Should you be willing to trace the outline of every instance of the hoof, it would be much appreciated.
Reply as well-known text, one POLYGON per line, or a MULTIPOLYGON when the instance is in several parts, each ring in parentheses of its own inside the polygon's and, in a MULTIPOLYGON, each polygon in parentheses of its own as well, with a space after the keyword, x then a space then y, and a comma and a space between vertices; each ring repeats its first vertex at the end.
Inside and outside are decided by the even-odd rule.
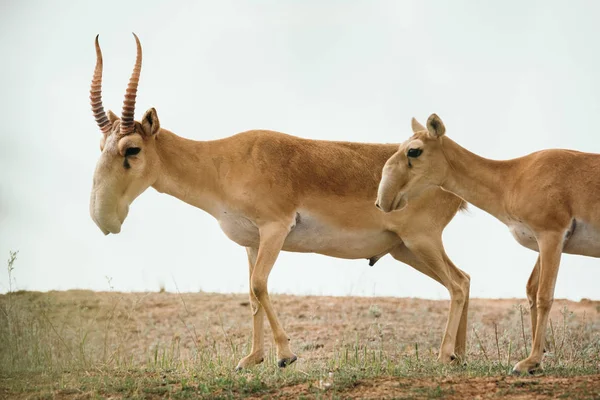
POLYGON ((530 376, 534 374, 535 372, 539 370, 540 365, 538 362, 531 367, 527 368, 524 370, 519 370, 518 365, 514 367, 511 373, 514 376, 530 376))
POLYGON ((278 367, 280 368, 284 368, 293 363, 297 360, 297 356, 295 355, 294 355, 290 358, 284 358, 279 360, 278 363, 278 367))
POLYGON ((460 356, 453 354, 450 357, 450 363, 451 365, 460 366, 467 366, 466 358, 464 356, 460 356))
POLYGON ((442 364, 456 365, 460 362, 458 357, 454 354, 449 354, 451 355, 445 356, 439 355, 437 359, 438 362, 442 364))
POLYGON ((251 360, 251 356, 245 358, 240 361, 235 369, 236 372, 239 372, 252 366, 255 365, 262 363, 265 359, 261 357, 261 358, 254 362, 249 361, 249 357, 251 360))
POLYGON ((527 371, 529 372, 523 372, 516 369, 513 369, 511 373, 511 375, 519 377, 524 376, 529 376, 533 375, 533 370, 527 371))

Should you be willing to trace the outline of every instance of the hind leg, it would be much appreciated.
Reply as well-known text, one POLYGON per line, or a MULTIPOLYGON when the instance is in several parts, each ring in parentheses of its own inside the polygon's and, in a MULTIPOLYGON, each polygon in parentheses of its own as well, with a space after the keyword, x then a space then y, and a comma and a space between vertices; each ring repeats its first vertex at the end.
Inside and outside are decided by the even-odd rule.
POLYGON ((455 355, 464 360, 466 355, 467 321, 468 323, 468 311, 470 295, 470 276, 465 272, 456 267, 446 254, 445 256, 445 260, 448 265, 450 265, 455 274, 459 275, 459 279, 467 282, 467 289, 465 292, 465 301, 459 324, 455 345, 455 355))
POLYGON ((429 237, 411 238, 411 249, 404 244, 399 246, 390 253, 394 258, 409 265, 440 283, 449 290, 451 298, 449 314, 439 353, 439 360, 443 362, 450 362, 458 357, 464 357, 466 346, 466 336, 470 280, 469 276, 452 264, 442 248, 441 237, 436 241, 429 237))

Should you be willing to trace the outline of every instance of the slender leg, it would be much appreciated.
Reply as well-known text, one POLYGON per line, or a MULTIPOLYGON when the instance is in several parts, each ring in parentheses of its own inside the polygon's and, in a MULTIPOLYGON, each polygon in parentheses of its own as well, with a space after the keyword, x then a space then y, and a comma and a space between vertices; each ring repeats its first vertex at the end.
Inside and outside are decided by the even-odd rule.
POLYGON ((421 266, 418 270, 435 279, 447 288, 450 294, 450 308, 447 323, 443 337, 438 359, 442 362, 448 363, 456 359, 455 348, 457 341, 460 346, 459 350, 464 351, 466 340, 466 323, 467 313, 464 309, 469 295, 470 285, 470 279, 467 274, 461 271, 452 264, 447 262, 448 258, 443 249, 441 237, 435 238, 429 237, 411 238, 409 243, 405 243, 407 247, 421 262, 421 266), (464 338, 459 336, 459 326, 464 318, 460 334, 464 334, 464 338), (428 269, 423 268, 424 264, 428 269))
POLYGON ((536 262, 526 286, 527 295, 530 307, 530 312, 532 331, 532 344, 536 334, 537 312, 537 306, 536 302, 539 283, 540 257, 539 255, 536 262))
POLYGON ((455 345, 455 353, 459 360, 460 361, 464 361, 466 354, 466 349, 468 313, 470 294, 470 276, 465 272, 456 267, 450 259, 445 255, 445 262, 453 268, 450 269, 454 274, 459 275, 458 280, 463 282, 463 288, 467 287, 464 292, 465 296, 465 301, 459 323, 455 345))
POLYGON ((259 228, 260 234, 260 243, 254 269, 251 278, 251 289, 254 295, 258 300, 261 307, 264 311, 270 324, 277 349, 278 363, 279 367, 284 367, 296 361, 297 357, 291 350, 289 344, 289 339, 277 317, 269 297, 267 287, 268 277, 283 245, 284 240, 289 232, 289 227, 280 223, 272 223, 259 228))
MULTIPOLYGON (((250 291, 249 295, 253 321, 252 342, 252 348, 250 354, 242 359, 238 364, 236 370, 249 367, 261 363, 264 358, 264 310, 252 292, 250 284, 250 291)), ((249 269, 249 280, 250 282, 256 261, 258 250, 255 248, 247 247, 246 249, 248 257, 249 269)))
MULTIPOLYGON (((411 266, 420 272, 428 276, 444 286, 446 286, 434 271, 421 261, 403 244, 389 252, 395 259, 411 266)), ((466 300, 460 320, 455 343, 455 352, 457 357, 464 359, 466 350, 466 340, 469 292, 467 289, 466 300)), ((450 264, 451 268, 456 269, 467 281, 471 281, 469 275, 459 269, 448 259, 445 261, 450 264)), ((448 320, 447 325, 451 324, 448 320)), ((440 355, 442 350, 440 347, 440 355)))
POLYGON ((545 340, 545 336, 549 313, 554 299, 554 292, 560 261, 563 245, 563 233, 550 232, 542 235, 538 239, 538 244, 540 251, 539 281, 536 300, 536 309, 537 313, 535 333, 530 355, 525 359, 517 363, 513 369, 513 373, 526 373, 531 372, 539 367, 542 359, 545 340))

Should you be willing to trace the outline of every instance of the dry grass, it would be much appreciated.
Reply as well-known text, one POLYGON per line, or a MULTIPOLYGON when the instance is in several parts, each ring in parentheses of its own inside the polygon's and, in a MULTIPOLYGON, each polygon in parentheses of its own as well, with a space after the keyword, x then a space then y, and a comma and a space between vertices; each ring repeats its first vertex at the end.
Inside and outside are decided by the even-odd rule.
POLYGON ((273 302, 300 359, 285 371, 277 368, 269 329, 265 332, 268 354, 265 363, 242 373, 233 372, 238 360, 248 352, 251 325, 249 304, 245 295, 231 294, 128 293, 76 291, 42 293, 12 291, 0 297, 0 397, 21 398, 141 398, 168 397, 177 398, 300 397, 338 397, 461 398, 487 394, 504 397, 535 398, 597 398, 600 394, 600 302, 559 300, 554 303, 543 372, 531 378, 515 378, 507 376, 512 365, 530 349, 529 315, 524 300, 472 300, 470 310, 468 361, 467 366, 441 366, 434 360, 445 323, 448 302, 416 299, 308 297, 283 295, 273 296, 273 302))

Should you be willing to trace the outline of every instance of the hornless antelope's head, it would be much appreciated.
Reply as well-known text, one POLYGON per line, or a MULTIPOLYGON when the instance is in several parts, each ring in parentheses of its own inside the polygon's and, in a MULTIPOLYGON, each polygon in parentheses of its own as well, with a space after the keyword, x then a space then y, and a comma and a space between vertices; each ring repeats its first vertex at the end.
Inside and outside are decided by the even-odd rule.
POLYGON ((427 188, 433 186, 441 186, 445 179, 448 165, 441 146, 442 137, 445 132, 445 127, 442 121, 435 113, 428 118, 427 129, 413 118, 412 123, 413 136, 399 146, 399 150, 391 156, 383 167, 382 178, 379 185, 376 206, 385 212, 389 212, 404 208, 410 200, 416 197, 427 188))
POLYGON ((133 201, 138 196, 156 181, 160 167, 160 161, 155 148, 156 144, 155 138, 160 131, 160 124, 154 107, 145 113, 141 122, 134 121, 135 102, 142 61, 142 50, 138 37, 134 34, 137 46, 136 62, 126 91, 121 118, 110 111, 106 114, 102 105, 101 88, 103 62, 97 36, 95 42, 97 60, 90 92, 90 98, 94 117, 102 133, 100 145, 101 153, 95 170, 90 201, 90 213, 92 218, 105 235, 119 233, 122 225, 128 213, 129 206, 133 201))

